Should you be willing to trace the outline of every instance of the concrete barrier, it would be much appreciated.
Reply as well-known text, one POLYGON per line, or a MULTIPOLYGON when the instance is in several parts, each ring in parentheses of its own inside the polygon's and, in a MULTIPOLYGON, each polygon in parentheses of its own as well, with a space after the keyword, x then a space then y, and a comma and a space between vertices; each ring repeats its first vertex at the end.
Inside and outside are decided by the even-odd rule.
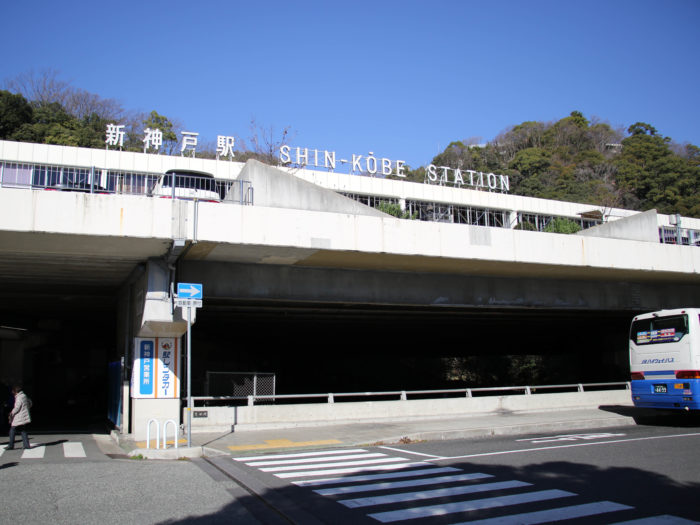
POLYGON ((216 432, 261 430, 268 429, 336 425, 364 422, 381 421, 385 422, 412 419, 494 414, 518 413, 597 408, 602 405, 632 405, 629 390, 621 390, 498 396, 407 400, 267 405, 227 407, 196 407, 197 416, 192 419, 192 432, 216 432))

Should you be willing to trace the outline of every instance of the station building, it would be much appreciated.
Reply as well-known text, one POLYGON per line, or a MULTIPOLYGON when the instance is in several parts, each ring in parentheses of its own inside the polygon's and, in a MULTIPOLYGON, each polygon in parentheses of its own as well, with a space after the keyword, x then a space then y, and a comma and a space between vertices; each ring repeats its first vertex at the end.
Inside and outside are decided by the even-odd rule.
MULTIPOLYGON (((284 167, 222 160, 0 141, 0 379, 4 384, 23 382, 35 401, 38 423, 81 426, 107 418, 122 432, 142 435, 148 418, 169 418, 181 423, 185 362, 183 348, 188 318, 174 303, 177 282, 197 282, 199 263, 246 265, 241 275, 265 275, 270 266, 290 272, 310 253, 326 252, 314 265, 339 271, 366 270, 381 278, 385 258, 373 265, 353 261, 381 260, 382 248, 358 249, 362 257, 353 258, 346 247, 333 260, 333 224, 353 225, 357 236, 382 224, 382 231, 411 236, 412 253, 392 255, 386 287, 406 273, 471 276, 469 269, 455 271, 459 258, 443 247, 433 254, 435 229, 417 229, 419 224, 449 225, 450 239, 458 239, 463 230, 474 247, 490 245, 492 239, 535 241, 555 218, 566 218, 582 226, 581 236, 692 249, 700 245, 700 219, 519 196, 507 193, 501 184, 487 182, 477 189, 436 177, 421 184, 392 177, 342 173, 305 166, 284 167), (383 204, 399 205, 414 221, 399 220, 377 210, 383 204), (306 233, 296 231, 323 222, 327 235, 297 241, 306 233), (209 227, 223 238, 219 245, 201 234, 209 227), (499 237, 498 231, 523 231, 524 237, 499 237), (159 382, 150 388, 146 380, 160 372, 159 382), (225 241, 233 229, 242 241, 225 241), (283 230, 285 238, 270 239, 283 230)), ((310 310, 323 308, 302 294, 257 282, 254 302, 240 301, 237 312, 273 302, 294 303, 310 310)), ((690 294, 697 288, 698 267, 694 250, 683 254, 678 283, 691 283, 690 294)), ((254 352, 256 334, 242 331, 209 343, 254 352)), ((379 309, 396 307, 385 294, 357 302, 379 309)), ((193 381, 192 394, 202 395, 206 379, 201 369, 193 381)), ((217 353, 204 368, 211 370, 227 368, 226 359, 217 353)), ((206 286, 201 316, 224 305, 221 298, 207 305, 206 286)), ((635 305, 640 309, 658 305, 641 299, 635 305)), ((575 279, 577 262, 563 277, 575 279)), ((209 282, 217 282, 216 270, 207 270, 209 282)), ((655 263, 648 268, 641 264, 638 272, 655 272, 655 263)), ((673 267, 659 269, 663 276, 674 274, 673 267)), ((478 271, 488 274, 488 256, 478 271)), ((445 305, 457 310, 465 305, 458 301, 445 305)), ((556 249, 560 236, 545 245, 556 249)), ((336 303, 349 304, 347 297, 338 297, 336 303)), ((408 306, 421 306, 420 298, 408 306)))

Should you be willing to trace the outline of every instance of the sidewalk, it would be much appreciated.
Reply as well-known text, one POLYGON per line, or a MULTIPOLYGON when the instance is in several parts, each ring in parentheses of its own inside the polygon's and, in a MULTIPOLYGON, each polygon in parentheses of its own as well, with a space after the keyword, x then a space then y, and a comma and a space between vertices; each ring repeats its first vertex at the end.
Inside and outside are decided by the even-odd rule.
POLYGON ((202 433, 192 433, 192 447, 188 449, 186 439, 180 438, 178 450, 170 442, 168 450, 156 450, 154 439, 149 450, 144 442, 136 442, 129 436, 115 436, 121 447, 132 455, 140 454, 147 458, 174 459, 178 457, 194 457, 226 454, 239 456, 282 451, 347 446, 365 446, 423 441, 486 437, 491 436, 558 432, 635 425, 635 418, 643 413, 631 406, 617 405, 590 409, 519 413, 503 413, 455 418, 427 418, 399 421, 376 421, 339 425, 315 426, 236 432, 222 434, 202 433))

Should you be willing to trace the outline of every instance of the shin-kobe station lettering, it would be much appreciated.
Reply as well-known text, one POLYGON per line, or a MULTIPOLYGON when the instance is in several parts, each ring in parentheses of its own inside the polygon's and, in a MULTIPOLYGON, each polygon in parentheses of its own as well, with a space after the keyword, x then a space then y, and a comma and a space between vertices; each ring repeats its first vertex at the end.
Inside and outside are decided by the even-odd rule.
MULTIPOLYGON (((337 163, 350 164, 350 173, 357 174, 367 173, 371 175, 380 174, 384 176, 394 175, 400 177, 406 177, 405 170, 405 161, 401 160, 392 161, 386 158, 376 158, 371 151, 367 156, 353 154, 350 160, 344 158, 338 159, 335 151, 331 151, 296 147, 295 149, 288 145, 282 145, 279 150, 279 159, 281 164, 293 164, 300 167, 311 166, 335 171, 337 163)), ((462 170, 445 166, 437 166, 430 164, 426 169, 425 183, 444 185, 452 185, 456 187, 468 186, 506 192, 510 191, 510 184, 508 175, 500 175, 472 170, 462 170)))
MULTIPOLYGON (((295 165, 301 167, 311 166, 335 171, 337 163, 350 165, 350 174, 363 174, 387 176, 393 175, 402 178, 406 177, 406 161, 376 157, 371 151, 367 156, 354 154, 349 158, 337 158, 335 151, 322 150, 282 145, 279 149, 279 162, 284 165, 295 165)), ((425 183, 462 187, 466 186, 504 192, 510 191, 509 176, 430 164, 426 167, 425 183)), ((163 142, 162 130, 146 128, 143 133, 144 153, 154 150, 158 153, 163 142)), ((106 145, 122 147, 125 135, 124 126, 109 123, 106 129, 106 145)), ((217 139, 217 160, 225 156, 232 160, 235 156, 233 150, 235 143, 234 137, 219 135, 217 139)), ((197 145, 198 133, 181 131, 181 154, 189 153, 194 157, 197 145)))

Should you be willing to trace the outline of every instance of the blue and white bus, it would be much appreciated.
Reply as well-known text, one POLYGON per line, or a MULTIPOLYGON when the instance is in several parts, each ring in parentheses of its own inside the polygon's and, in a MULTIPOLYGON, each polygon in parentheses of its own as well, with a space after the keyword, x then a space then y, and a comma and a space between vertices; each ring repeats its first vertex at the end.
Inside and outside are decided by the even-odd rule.
POLYGON ((636 316, 632 322, 629 339, 632 400, 635 406, 666 409, 700 410, 700 308, 684 308, 647 313, 636 316))

